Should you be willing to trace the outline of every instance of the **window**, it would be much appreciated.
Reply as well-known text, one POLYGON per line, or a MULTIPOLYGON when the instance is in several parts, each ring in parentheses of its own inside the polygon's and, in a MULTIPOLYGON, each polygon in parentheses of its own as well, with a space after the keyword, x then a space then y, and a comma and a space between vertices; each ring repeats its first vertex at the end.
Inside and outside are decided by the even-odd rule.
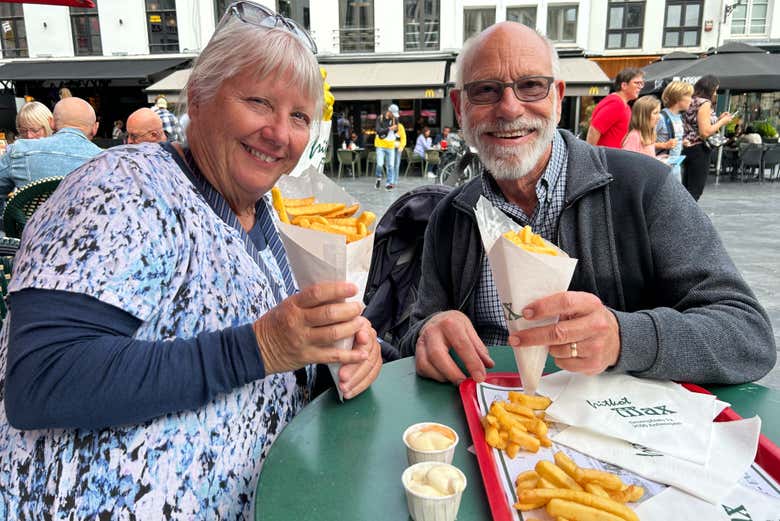
POLYGON ((339 0, 339 16, 340 28, 339 32, 340 48, 341 53, 374 52, 375 45, 373 0, 339 0))
POLYGON ((308 31, 310 29, 309 0, 277 0, 276 7, 277 5, 276 12, 283 16, 294 20, 308 31))
POLYGON ((761 35, 766 34, 766 20, 768 9, 768 0, 743 0, 744 3, 741 3, 735 7, 732 13, 731 26, 731 35, 761 35))
POLYGON ((606 49, 617 49, 640 48, 642 43, 643 25, 645 1, 630 0, 628 1, 610 1, 608 8, 608 23, 606 41, 606 49))
POLYGON ((215 25, 220 21, 222 17, 225 13, 228 6, 235 0, 215 0, 215 25))
POLYGON ((2 27, 2 46, 4 58, 13 58, 28 57, 28 52, 22 5, 14 4, 0 3, 0 27, 2 27))
POLYGON ((688 1, 667 1, 664 26, 663 41, 663 47, 697 47, 700 43, 702 20, 702 0, 688 1))
POLYGON ((97 4, 95 0, 95 8, 70 8, 70 13, 75 55, 77 56, 98 55, 102 55, 102 49, 97 4))
POLYGON ((480 33, 482 31, 495 23, 495 8, 490 8, 488 9, 464 9, 464 42, 470 37, 480 33))
POLYGON ((577 18, 577 11, 578 9, 576 5, 552 5, 548 7, 547 34, 548 38, 555 42, 576 42, 577 18))
POLYGON ((150 54, 167 53, 175 53, 179 52, 179 44, 175 0, 146 0, 146 10, 148 29, 150 54))
POLYGON ((439 37, 439 31, 440 5, 439 0, 404 0, 404 24, 405 28, 404 45, 406 51, 427 50, 439 50, 440 46, 439 37))
POLYGON ((526 7, 517 7, 507 8, 506 13, 506 20, 521 23, 534 29, 536 25, 536 20, 537 6, 528 6, 526 7))

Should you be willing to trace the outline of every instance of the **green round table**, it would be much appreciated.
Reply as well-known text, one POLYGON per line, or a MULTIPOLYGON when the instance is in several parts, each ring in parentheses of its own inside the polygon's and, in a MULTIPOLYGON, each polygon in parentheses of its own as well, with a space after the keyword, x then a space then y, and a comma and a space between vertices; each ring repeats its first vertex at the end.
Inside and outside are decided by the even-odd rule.
MULTIPOLYGON (((265 462, 255 494, 255 517, 256 521, 316 520, 363 521, 409 519, 405 496, 400 477, 407 464, 402 434, 409 425, 425 421, 435 421, 452 427, 461 437, 452 463, 467 475, 468 484, 463 496, 458 518, 462 520, 487 520, 491 518, 475 454, 467 452, 471 440, 457 387, 421 378, 416 375, 413 357, 386 364, 371 388, 352 400, 340 404, 334 389, 326 392, 311 403, 287 426, 273 445, 265 462)), ((729 402, 741 416, 759 414, 763 419, 762 432, 774 441, 780 440, 780 420, 776 414, 780 392, 753 384, 709 388, 720 398, 729 402)), ((495 371, 517 371, 510 348, 493 346, 489 351, 496 363, 495 371)), ((558 368, 548 360, 546 371, 554 371, 558 368)))

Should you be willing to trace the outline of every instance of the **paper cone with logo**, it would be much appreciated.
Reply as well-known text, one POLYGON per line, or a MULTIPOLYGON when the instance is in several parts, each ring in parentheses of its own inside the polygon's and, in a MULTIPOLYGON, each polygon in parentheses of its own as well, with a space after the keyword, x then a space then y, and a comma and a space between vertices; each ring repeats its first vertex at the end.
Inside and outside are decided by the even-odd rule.
MULTIPOLYGON (((374 236, 373 231, 363 239, 347 244, 343 235, 318 231, 286 223, 279 223, 280 232, 296 281, 301 289, 317 283, 331 281, 350 281, 358 287, 358 294, 348 300, 362 302, 371 262, 374 236)), ((276 183, 285 198, 301 198, 314 196, 318 202, 343 203, 348 206, 355 204, 356 200, 335 183, 312 167, 297 177, 284 176, 276 183)), ((339 342, 334 346, 346 350, 352 349, 353 339, 349 338, 339 342)), ((338 374, 339 364, 328 364, 334 382, 338 382, 338 374)), ((343 399, 342 393, 337 385, 338 396, 343 399)))
MULTIPOLYGON (((535 300, 568 289, 577 260, 568 257, 566 253, 549 243, 545 243, 559 253, 555 256, 529 252, 508 240, 503 234, 521 228, 483 197, 479 198, 475 211, 479 229, 492 271, 495 284, 510 333, 521 330, 545 325, 557 322, 557 318, 533 321, 525 320, 521 315, 522 309, 535 300)), ((548 346, 535 346, 533 347, 513 348, 515 357, 524 388, 529 393, 535 393, 541 377, 549 350, 548 346)))

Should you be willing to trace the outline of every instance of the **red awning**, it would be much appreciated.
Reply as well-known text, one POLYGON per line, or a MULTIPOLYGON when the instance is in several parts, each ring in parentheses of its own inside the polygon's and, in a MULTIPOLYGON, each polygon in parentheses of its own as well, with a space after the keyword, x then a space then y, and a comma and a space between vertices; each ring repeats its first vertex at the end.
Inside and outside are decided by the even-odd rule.
POLYGON ((87 8, 95 8, 95 3, 91 0, 0 0, 3 3, 24 3, 41 4, 87 8))

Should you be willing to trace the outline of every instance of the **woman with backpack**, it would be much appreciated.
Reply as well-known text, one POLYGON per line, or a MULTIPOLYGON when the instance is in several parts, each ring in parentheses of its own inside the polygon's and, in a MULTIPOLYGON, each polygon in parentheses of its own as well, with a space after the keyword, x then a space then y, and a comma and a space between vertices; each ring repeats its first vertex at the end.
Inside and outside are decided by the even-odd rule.
MULTIPOLYGON (((683 147, 684 129, 682 113, 686 112, 692 101, 693 88, 691 84, 679 81, 672 81, 664 90, 662 94, 662 100, 665 107, 661 112, 661 117, 656 127, 656 154, 666 154, 671 158, 681 156, 683 147)), ((682 169, 679 162, 670 163, 672 168, 671 173, 682 184, 682 169)))

